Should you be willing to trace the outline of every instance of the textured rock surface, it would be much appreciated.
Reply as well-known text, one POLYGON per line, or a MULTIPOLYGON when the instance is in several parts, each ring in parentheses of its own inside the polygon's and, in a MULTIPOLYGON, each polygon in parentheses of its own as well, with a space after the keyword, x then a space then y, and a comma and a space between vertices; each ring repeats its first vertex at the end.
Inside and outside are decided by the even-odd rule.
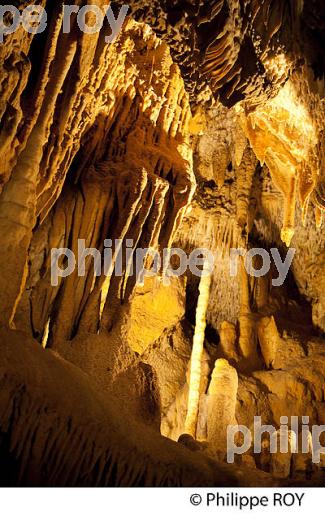
MULTIPOLYGON (((324 460, 317 466, 311 464, 310 454, 289 454, 283 458, 270 454, 270 441, 264 438, 261 455, 250 450, 230 467, 217 463, 226 455, 226 426, 238 423, 252 429, 255 415, 279 431, 281 416, 309 416, 311 426, 325 423, 325 256, 324 212, 325 204, 324 5, 323 1, 249 0, 130 0, 130 13, 115 43, 105 45, 106 30, 93 35, 80 33, 73 16, 71 34, 62 32, 62 2, 36 1, 47 8, 49 21, 46 32, 35 37, 20 28, 0 45, 0 348, 0 449, 3 484, 112 485, 275 485, 270 475, 315 484, 324 484, 324 460), (191 384, 190 364, 199 292, 199 278, 188 271, 164 287, 163 270, 137 287, 138 274, 130 269, 136 248, 162 250, 179 245, 188 255, 196 248, 209 247, 217 257, 207 292, 207 331, 199 330, 203 357, 197 365, 198 415, 194 438, 184 434, 191 384), (289 274, 281 288, 271 285, 278 274, 274 261, 270 272, 259 279, 248 275, 240 261, 237 276, 230 273, 230 248, 277 248, 285 259, 290 244, 296 251, 289 274), (76 271, 52 284, 51 248, 70 248, 78 259, 78 240, 103 255, 105 239, 111 244, 112 264, 122 272, 104 272, 104 258, 100 258, 101 275, 94 278, 94 259, 86 257, 84 277, 76 271), (161 437, 160 433, 184 446, 161 437)), ((28 2, 15 2, 22 9, 28 2)), ((205 311, 199 320, 205 325, 205 311)), ((112 2, 116 10, 122 2, 112 2)), ((145 267, 152 267, 148 256, 145 267)))
POLYGON ((212 449, 224 456, 227 452, 227 427, 236 424, 235 412, 236 408, 236 401, 238 389, 238 376, 236 371, 226 360, 218 359, 211 376, 211 381, 208 389, 207 439, 212 449))
MULTIPOLYGON (((0 392, 2 405, 0 418, 1 430, 0 452, 3 464, 7 471, 1 472, 2 484, 65 485, 126 485, 186 485, 192 486, 207 485, 214 486, 228 481, 231 485, 238 483, 242 475, 244 484, 245 478, 242 472, 238 470, 233 473, 225 466, 219 466, 213 461, 193 455, 184 448, 161 437, 152 430, 143 428, 140 423, 136 427, 133 418, 120 414, 121 403, 93 387, 91 380, 78 369, 49 352, 45 354, 37 344, 20 334, 11 332, 1 334, 1 383, 0 392)), ((265 483, 271 482, 266 478, 265 483)))
POLYGON ((185 289, 184 282, 177 278, 170 279, 170 285, 164 285, 155 277, 146 279, 143 287, 137 287, 130 303, 129 316, 126 335, 131 348, 140 354, 145 353, 150 346, 157 342, 164 332, 178 325, 184 316, 185 312, 185 289))

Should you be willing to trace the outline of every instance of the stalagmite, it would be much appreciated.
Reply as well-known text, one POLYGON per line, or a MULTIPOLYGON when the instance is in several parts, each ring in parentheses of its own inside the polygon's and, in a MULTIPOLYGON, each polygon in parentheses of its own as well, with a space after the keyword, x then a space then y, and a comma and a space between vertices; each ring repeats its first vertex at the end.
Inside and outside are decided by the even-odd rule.
MULTIPOLYGON (((206 315, 209 301, 211 281, 212 279, 211 274, 203 274, 200 279, 199 292, 199 296, 196 313, 196 323, 191 360, 190 377, 188 403, 186 420, 185 425, 185 433, 190 435, 196 439, 197 418, 198 420, 200 394, 201 376, 201 368, 206 326, 206 315)), ((206 269, 207 265, 203 267, 206 269)))
MULTIPOLYGON (((93 379, 75 366, 49 351, 44 351, 38 343, 19 333, 11 331, 2 335, 0 363, 0 401, 2 405, 0 409, 0 453, 2 462, 6 450, 3 438, 10 438, 10 452, 6 458, 6 464, 11 463, 9 472, 6 466, 0 466, 1 482, 9 486, 107 487, 114 486, 204 486, 238 485, 237 477, 231 475, 215 461, 189 454, 177 444, 164 438, 147 426, 142 425, 133 418, 125 414, 124 407, 121 400, 106 395, 93 379)), ((244 483, 245 478, 238 478, 244 483)))
POLYGON ((293 477, 301 479, 305 478, 311 474, 313 469, 313 464, 312 460, 313 456, 313 446, 312 435, 310 431, 306 432, 300 432, 298 436, 298 446, 299 448, 298 453, 293 453, 292 458, 292 471, 293 477))
POLYGON ((261 349, 262 354, 267 367, 270 368, 273 366, 279 345, 279 341, 280 339, 279 334, 274 317, 272 316, 270 317, 265 317, 260 319, 257 325, 258 338, 261 349))
POLYGON ((264 439, 262 436, 261 448, 261 452, 259 456, 258 455, 259 467, 263 470, 261 471, 269 472, 270 470, 271 459, 270 446, 270 438, 268 434, 265 434, 264 439))
POLYGON ((228 361, 232 360, 234 361, 238 361, 238 354, 236 350, 236 346, 237 334, 236 327, 234 324, 227 322, 222 322, 221 326, 219 334, 220 334, 220 346, 222 350, 223 355, 228 361))
POLYGON ((214 454, 221 454, 221 460, 227 451, 227 430, 228 426, 236 424, 236 419, 235 415, 238 385, 238 377, 236 369, 230 366, 228 362, 222 358, 216 361, 214 370, 212 374, 211 382, 208 390, 207 435, 207 440, 209 444, 210 452, 214 454))
POLYGON ((251 310, 250 300, 251 296, 250 292, 250 280, 244 265, 244 259, 240 257, 240 273, 241 303, 239 321, 239 346, 243 361, 243 365, 250 370, 254 369, 258 363, 257 346, 257 341, 256 322, 251 310))
POLYGON ((291 471, 292 459, 293 454, 297 452, 297 437, 294 431, 284 429, 284 431, 281 429, 273 434, 272 439, 275 444, 276 448, 276 452, 271 454, 271 463, 270 468, 271 472, 275 477, 284 478, 289 477, 291 471))

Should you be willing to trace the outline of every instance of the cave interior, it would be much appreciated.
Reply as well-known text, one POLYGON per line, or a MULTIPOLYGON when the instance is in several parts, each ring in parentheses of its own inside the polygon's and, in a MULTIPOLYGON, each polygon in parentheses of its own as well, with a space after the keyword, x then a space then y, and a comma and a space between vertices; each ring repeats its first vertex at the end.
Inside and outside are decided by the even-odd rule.
MULTIPOLYGON (((63 2, 33 1, 47 10, 48 20, 45 32, 31 35, 23 27, 5 36, 0 48, 0 485, 18 486, 228 486, 325 485, 325 448, 317 464, 313 459, 312 426, 325 424, 325 6, 323 0, 128 0, 129 12, 116 39, 107 45, 108 24, 92 35, 78 30, 77 14, 71 14, 71 32, 63 32, 63 2), (228 426, 242 425, 253 432, 255 416, 273 427, 278 441, 284 417, 297 418, 297 433, 290 432, 287 453, 271 453, 271 438, 264 434, 259 453, 251 447, 228 464, 228 426), (53 280, 53 250, 70 251, 80 260, 80 240, 86 249, 83 275, 77 270, 53 280), (192 252, 205 249, 215 256, 213 269, 198 276, 189 267, 178 275, 177 249, 189 258, 192 252), (264 250, 270 261, 266 274, 255 276, 263 267, 260 255, 251 256, 251 272, 240 255, 235 276, 231 271, 233 251, 243 250, 247 253, 264 250), (143 262, 150 276, 143 277, 134 267, 138 250, 148 250, 143 262), (298 444, 305 430, 308 417, 308 448, 304 454, 294 449, 293 434, 298 444), (152 251, 168 254, 169 268, 163 262, 154 273, 152 251), (283 263, 294 250, 284 281, 278 285, 280 259, 283 263), (104 252, 109 250, 112 269, 108 274, 104 267, 104 252), (100 273, 93 271, 99 257, 100 273)), ((100 9, 110 2, 71 0, 76 7, 95 4, 100 9)), ((57 266, 61 274, 70 266, 63 254, 57 266)), ((116 17, 123 2, 111 2, 116 17)), ((31 2, 17 1, 17 7, 22 10, 31 2)), ((86 23, 95 23, 90 12, 86 23)), ((325 427, 320 441, 325 446, 325 427)))

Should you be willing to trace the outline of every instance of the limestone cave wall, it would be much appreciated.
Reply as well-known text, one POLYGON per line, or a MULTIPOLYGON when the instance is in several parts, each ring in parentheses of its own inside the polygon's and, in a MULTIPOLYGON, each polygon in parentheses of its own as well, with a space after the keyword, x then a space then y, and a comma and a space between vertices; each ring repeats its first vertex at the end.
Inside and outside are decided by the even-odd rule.
MULTIPOLYGON (((1 485, 173 485, 184 486, 324 484, 325 459, 314 465, 310 453, 272 454, 266 438, 258 456, 251 450, 227 466, 227 426, 241 424, 253 430, 256 415, 279 431, 282 416, 309 417, 310 425, 325 424, 325 249, 324 219, 325 197, 324 6, 321 1, 251 0, 130 0, 128 15, 116 40, 107 45, 108 24, 99 32, 87 35, 78 29, 76 15, 71 16, 71 32, 63 32, 63 2, 33 1, 47 10, 48 20, 46 31, 35 36, 20 28, 0 42, 0 352, 0 464, 1 485), (194 368, 191 363, 197 334, 200 280, 188 270, 164 283, 164 266, 142 284, 131 266, 139 249, 164 251, 178 247, 188 255, 197 248, 207 248, 218 256, 209 284, 206 316, 201 317, 203 330, 196 432, 193 438, 185 431, 194 368), (275 261, 267 274, 259 278, 249 275, 240 261, 237 277, 229 275, 231 249, 276 248, 283 260, 291 247, 296 250, 286 281, 278 288, 271 284, 277 273, 275 261), (81 239, 86 249, 97 249, 98 263, 89 253, 82 277, 77 270, 53 283, 53 249, 70 250, 78 258, 81 239), (112 249, 112 269, 106 273, 103 256, 106 245, 112 249)), ((104 0, 76 1, 72 4, 105 6, 104 0)), ((124 3, 110 2, 115 15, 124 3)), ((152 258, 146 256, 146 268, 152 268, 152 258)), ((20 10, 31 2, 16 2, 20 10)))

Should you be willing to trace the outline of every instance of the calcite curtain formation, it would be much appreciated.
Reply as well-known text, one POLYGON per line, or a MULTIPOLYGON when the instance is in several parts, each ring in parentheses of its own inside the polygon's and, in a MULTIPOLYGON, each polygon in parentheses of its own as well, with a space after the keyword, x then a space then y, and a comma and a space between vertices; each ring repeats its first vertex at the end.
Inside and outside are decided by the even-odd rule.
MULTIPOLYGON (((134 247, 169 247, 184 210, 191 198, 195 184, 187 130, 190 118, 189 102, 177 66, 172 63, 167 46, 157 40, 149 28, 136 25, 130 20, 117 46, 105 45, 104 34, 75 36, 62 34, 62 16, 58 5, 55 12, 39 70, 32 70, 24 54, 37 53, 23 31, 16 34, 12 54, 4 59, 4 69, 10 80, 5 82, 3 119, 7 122, 2 131, 4 135, 2 153, 8 149, 16 153, 3 164, 1 201, 3 242, 1 250, 3 270, 0 284, 4 295, 2 322, 15 324, 15 313, 27 282, 33 332, 41 337, 51 313, 57 316, 50 322, 54 336, 69 339, 79 325, 85 330, 97 330, 99 323, 98 302, 105 304, 108 293, 120 301, 130 294, 136 280, 107 280, 103 275, 94 285, 89 260, 87 266, 87 276, 82 280, 68 279, 64 287, 50 288, 50 252, 53 247, 67 247, 72 243, 72 250, 77 254, 77 239, 85 239, 86 247, 101 247, 105 238, 133 240, 134 247), (23 111, 23 96, 37 73, 40 78, 38 89, 33 92, 35 108, 32 121, 29 116, 30 106, 23 111), (29 252, 37 256, 37 267, 31 269, 27 280, 26 262, 29 252), (16 115, 9 117, 12 127, 8 136, 8 110, 16 115), (70 303, 73 292, 77 297, 72 307, 70 303), (48 235, 48 244, 44 250, 44 235, 48 235), (45 272, 43 278, 39 279, 39 269, 45 272), (27 47, 17 51, 22 42, 27 47), (40 307, 32 302, 44 302, 40 307), (37 223, 36 234, 31 235, 37 223), (56 319, 60 322, 56 332, 56 319)), ((102 317, 106 325, 110 318, 102 317)), ((109 300, 110 311, 114 304, 109 300)))

